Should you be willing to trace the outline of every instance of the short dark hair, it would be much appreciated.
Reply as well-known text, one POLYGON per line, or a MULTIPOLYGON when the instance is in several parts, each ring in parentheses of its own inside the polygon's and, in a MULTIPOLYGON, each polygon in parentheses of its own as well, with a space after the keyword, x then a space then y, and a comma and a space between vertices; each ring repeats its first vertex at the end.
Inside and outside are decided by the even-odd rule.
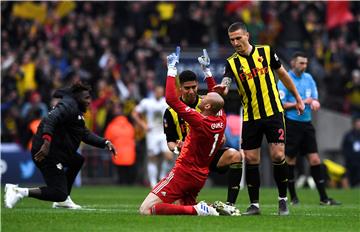
POLYGON ((295 51, 297 52, 294 52, 291 59, 293 60, 297 58, 298 57, 302 57, 307 58, 307 56, 304 52, 300 51, 295 51))
POLYGON ((197 81, 197 77, 195 73, 190 70, 186 70, 182 72, 181 72, 179 76, 179 80, 180 84, 183 84, 184 82, 193 81, 197 81))
POLYGON ((81 82, 77 82, 73 84, 70 88, 70 92, 74 95, 76 95, 84 91, 91 91, 91 87, 89 85, 85 84, 84 84, 81 82))
POLYGON ((232 24, 228 27, 228 33, 236 31, 240 29, 246 32, 247 32, 247 28, 245 24, 241 22, 236 22, 232 24))

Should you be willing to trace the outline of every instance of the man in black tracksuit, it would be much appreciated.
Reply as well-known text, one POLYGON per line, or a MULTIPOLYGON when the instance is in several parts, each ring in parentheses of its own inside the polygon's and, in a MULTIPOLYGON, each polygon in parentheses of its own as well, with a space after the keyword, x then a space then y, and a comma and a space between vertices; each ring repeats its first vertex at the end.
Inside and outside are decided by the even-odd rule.
POLYGON ((21 188, 11 184, 6 184, 5 189, 5 207, 11 208, 22 198, 27 196, 47 201, 55 201, 53 207, 82 208, 73 203, 69 197, 73 183, 84 162, 84 158, 76 152, 81 142, 101 148, 106 148, 111 151, 116 155, 115 149, 110 141, 98 136, 90 131, 86 128, 83 115, 90 104, 91 100, 89 87, 80 83, 76 83, 65 91, 57 92, 57 97, 62 98, 58 103, 41 122, 36 133, 33 138, 31 151, 33 160, 43 175, 47 186, 36 188, 21 188))

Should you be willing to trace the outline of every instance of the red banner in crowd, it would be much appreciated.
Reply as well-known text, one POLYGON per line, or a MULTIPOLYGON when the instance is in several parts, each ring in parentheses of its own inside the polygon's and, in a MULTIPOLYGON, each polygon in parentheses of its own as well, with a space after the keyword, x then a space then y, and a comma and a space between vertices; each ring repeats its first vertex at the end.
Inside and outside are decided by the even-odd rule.
POLYGON ((349 9, 349 1, 328 1, 327 6, 327 10, 326 25, 328 30, 332 29, 338 26, 345 24, 354 20, 354 16, 353 15, 349 9))

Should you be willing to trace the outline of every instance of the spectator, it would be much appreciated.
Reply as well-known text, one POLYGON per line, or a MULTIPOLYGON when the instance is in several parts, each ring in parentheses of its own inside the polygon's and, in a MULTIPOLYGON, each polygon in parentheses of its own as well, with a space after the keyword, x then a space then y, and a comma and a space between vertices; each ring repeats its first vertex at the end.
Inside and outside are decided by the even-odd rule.
POLYGON ((327 183, 328 187, 333 188, 343 188, 348 189, 349 187, 349 181, 347 177, 347 171, 345 167, 333 161, 328 159, 324 159, 323 161, 323 165, 326 170, 327 178, 327 183))
POLYGON ((351 76, 351 81, 348 82, 345 87, 346 95, 345 101, 344 108, 345 111, 353 114, 354 115, 360 114, 360 69, 356 69, 352 71, 351 76))
POLYGON ((112 160, 118 171, 118 183, 123 184, 130 185, 134 183, 135 179, 135 171, 134 166, 136 158, 135 147, 135 130, 134 128, 127 118, 127 117, 122 114, 122 109, 119 103, 113 103, 112 112, 112 117, 113 117, 106 127, 104 135, 108 139, 112 142, 117 151, 118 156, 113 156, 112 160))
POLYGON ((345 158, 345 164, 347 171, 351 187, 359 187, 360 185, 360 119, 359 115, 355 116, 354 116, 352 124, 352 129, 345 134, 343 138, 342 147, 342 152, 345 158))
POLYGON ((36 90, 37 89, 37 85, 35 77, 35 73, 36 69, 35 64, 32 58, 30 53, 26 53, 23 57, 22 60, 22 64, 20 65, 20 69, 23 74, 23 78, 18 81, 19 87, 19 95, 23 97, 26 93, 28 91, 36 90))
POLYGON ((34 91, 30 94, 29 99, 29 101, 25 103, 21 110, 21 116, 23 120, 27 120, 28 116, 39 109, 41 113, 40 114, 41 117, 45 117, 46 116, 48 112, 48 108, 46 104, 43 102, 42 101, 41 95, 36 91, 34 91))

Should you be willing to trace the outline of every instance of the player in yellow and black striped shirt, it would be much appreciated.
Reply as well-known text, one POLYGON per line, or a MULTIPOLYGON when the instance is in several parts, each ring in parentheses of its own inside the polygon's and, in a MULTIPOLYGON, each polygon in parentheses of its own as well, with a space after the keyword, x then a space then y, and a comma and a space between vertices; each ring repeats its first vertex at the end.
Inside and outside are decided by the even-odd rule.
POLYGON ((304 109, 304 105, 301 98, 298 93, 294 84, 275 53, 269 45, 252 45, 249 41, 249 34, 244 23, 237 22, 232 24, 228 29, 228 35, 231 43, 236 52, 227 59, 225 68, 224 77, 221 84, 215 87, 216 92, 227 94, 232 81, 236 82, 238 91, 240 95, 244 112, 242 135, 242 147, 244 150, 247 166, 246 167, 246 178, 251 205, 244 214, 247 215, 255 215, 260 214, 259 200, 260 174, 259 176, 260 151, 261 143, 264 133, 269 144, 271 158, 273 163, 274 173, 274 177, 278 187, 279 197, 279 215, 288 215, 286 192, 288 173, 288 168, 285 159, 284 149, 285 135, 283 113, 283 109, 276 83, 274 71, 277 73, 280 79, 288 89, 292 92, 296 99, 296 108, 300 114, 304 109))

